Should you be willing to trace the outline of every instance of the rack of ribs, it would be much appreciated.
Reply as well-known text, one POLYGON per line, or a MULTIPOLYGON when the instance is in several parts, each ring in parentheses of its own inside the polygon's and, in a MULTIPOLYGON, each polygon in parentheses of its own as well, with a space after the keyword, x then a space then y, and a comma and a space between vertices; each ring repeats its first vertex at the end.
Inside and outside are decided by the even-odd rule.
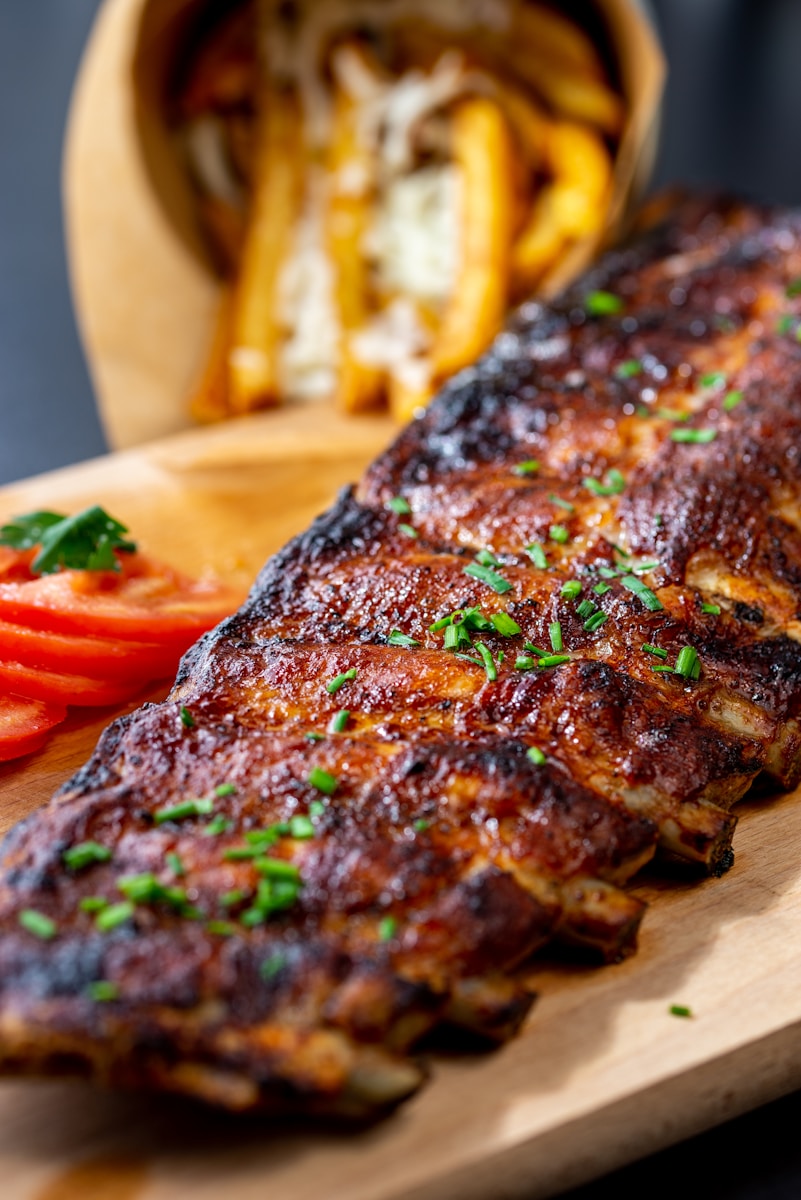
POLYGON ((13 1074, 76 1070, 115 1084, 189 1093, 228 1108, 376 1115, 413 1093, 425 1075, 415 1049, 429 1031, 452 1024, 499 1041, 514 1035, 535 999, 516 969, 557 940, 609 961, 633 952, 644 907, 624 885, 655 855, 687 860, 700 872, 721 873, 732 863, 733 806, 757 777, 789 790, 801 778, 801 623, 801 215, 691 199, 659 227, 607 256, 554 304, 525 303, 480 362, 458 375, 333 507, 265 565, 243 607, 187 653, 168 699, 112 723, 90 760, 51 802, 8 834, 0 862, 0 1067, 13 1074))

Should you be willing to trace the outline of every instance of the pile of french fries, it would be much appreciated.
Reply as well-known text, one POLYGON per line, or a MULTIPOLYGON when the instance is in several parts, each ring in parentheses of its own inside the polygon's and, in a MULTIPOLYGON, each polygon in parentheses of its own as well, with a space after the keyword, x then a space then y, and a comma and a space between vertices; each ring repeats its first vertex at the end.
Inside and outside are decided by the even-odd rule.
MULTIPOLYGON (((607 220, 615 155, 626 109, 589 34, 557 9, 529 0, 500 0, 503 20, 434 20, 446 0, 428 6, 420 0, 333 0, 330 20, 319 20, 328 0, 307 0, 316 38, 304 36, 302 3, 292 30, 275 29, 282 13, 272 0, 252 0, 217 23, 188 65, 178 99, 179 124, 196 186, 198 212, 222 285, 217 327, 189 409, 198 422, 214 421, 294 400, 329 399, 348 413, 387 406, 398 421, 405 421, 424 407, 446 378, 472 362, 489 345, 513 303, 536 292, 563 256, 584 239, 597 239, 607 220)), ((455 11, 468 0, 451 0, 455 11)))

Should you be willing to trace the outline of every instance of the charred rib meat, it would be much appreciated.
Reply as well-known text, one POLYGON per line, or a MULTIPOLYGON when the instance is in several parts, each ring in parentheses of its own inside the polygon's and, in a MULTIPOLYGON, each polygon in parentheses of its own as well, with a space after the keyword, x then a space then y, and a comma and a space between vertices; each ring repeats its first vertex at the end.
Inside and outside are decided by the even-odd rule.
POLYGON ((760 773, 789 788, 801 778, 801 517, 801 300, 801 217, 738 205, 692 203, 639 243, 611 254, 576 288, 549 307, 528 303, 477 366, 459 375, 335 506, 266 565, 244 607, 188 653, 169 699, 112 724, 89 762, 48 805, 8 835, 0 871, 0 1064, 13 1073, 77 1069, 117 1083, 190 1093, 234 1109, 267 1108, 371 1114, 413 1093, 423 1075, 408 1051, 434 1026, 450 1021, 499 1040, 515 1032, 532 1002, 513 969, 555 938, 616 958, 633 950, 643 906, 622 887, 657 851, 720 872, 731 861, 732 806, 760 773))

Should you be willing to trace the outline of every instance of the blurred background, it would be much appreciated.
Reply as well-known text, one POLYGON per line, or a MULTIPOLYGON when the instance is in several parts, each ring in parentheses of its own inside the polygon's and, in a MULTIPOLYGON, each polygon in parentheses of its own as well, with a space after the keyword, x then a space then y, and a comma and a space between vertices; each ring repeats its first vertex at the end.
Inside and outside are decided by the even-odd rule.
MULTIPOLYGON (((101 454, 105 448, 71 311, 63 244, 60 186, 61 147, 72 85, 99 0, 1 0, 0 11, 0 377, 0 484, 101 454)), ((732 190, 769 202, 801 204, 801 2, 797 0, 651 0, 650 5, 669 63, 660 151, 652 187, 678 183, 732 190)), ((574 1199, 640 1196, 659 1179, 658 1193, 681 1187, 691 1196, 705 1194, 735 1200, 790 1200, 801 1195, 801 1150, 782 1131, 801 1122, 801 1095, 797 1094, 582 1189, 574 1199)))
MULTIPOLYGON (((72 315, 63 245, 60 188, 61 149, 72 84, 100 0, 5 0, 0 6, 0 142, 2 182, 0 189, 0 484, 102 453, 105 448, 72 315), (70 413, 67 422, 52 420, 54 410, 70 413)), ((769 202, 801 202, 801 163, 797 151, 801 129, 801 4, 796 0, 650 0, 648 6, 658 26, 669 64, 660 150, 653 185, 688 183, 736 190, 769 202)))

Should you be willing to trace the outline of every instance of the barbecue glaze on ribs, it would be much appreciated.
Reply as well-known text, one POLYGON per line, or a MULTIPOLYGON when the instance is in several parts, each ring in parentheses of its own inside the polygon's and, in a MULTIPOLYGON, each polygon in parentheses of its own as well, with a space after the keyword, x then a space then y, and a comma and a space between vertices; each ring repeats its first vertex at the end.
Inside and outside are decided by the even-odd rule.
POLYGON ((801 274, 801 216, 690 201, 661 229, 609 256, 568 294, 550 306, 529 302, 476 367, 459 375, 334 507, 266 564, 243 608, 188 652, 169 699, 110 725, 89 763, 47 805, 7 836, 0 866, 0 1064, 6 1072, 81 1071, 112 1083, 185 1092, 228 1107, 373 1114, 413 1093, 423 1077, 411 1052, 423 1034, 447 1022, 502 1040, 516 1031, 533 1000, 513 971, 554 938, 591 948, 609 960, 633 951, 643 906, 622 887, 658 851, 719 873, 731 863, 732 806, 761 773, 788 789, 801 777, 801 517, 801 305, 792 282, 801 274), (111 849, 112 858, 71 869, 63 854, 87 841, 111 849), (38 937, 19 922, 26 909, 55 921, 53 937, 38 937), (103 929, 102 902, 131 905, 103 929))

